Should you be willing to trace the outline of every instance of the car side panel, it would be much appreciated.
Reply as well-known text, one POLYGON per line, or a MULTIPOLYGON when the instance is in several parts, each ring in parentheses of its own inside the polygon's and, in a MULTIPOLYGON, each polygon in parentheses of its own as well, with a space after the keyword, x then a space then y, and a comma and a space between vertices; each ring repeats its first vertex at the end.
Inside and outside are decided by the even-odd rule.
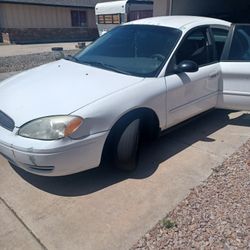
POLYGON ((188 73, 174 74, 166 77, 167 93, 167 127, 170 127, 179 123, 196 115, 214 107, 217 103, 218 85, 218 80, 220 76, 220 68, 218 63, 208 65, 200 68, 198 72, 188 73))
POLYGON ((221 65, 222 77, 220 83, 220 89, 219 93, 218 98, 217 108, 229 109, 238 110, 250 110, 250 62, 221 62, 220 65, 221 65))

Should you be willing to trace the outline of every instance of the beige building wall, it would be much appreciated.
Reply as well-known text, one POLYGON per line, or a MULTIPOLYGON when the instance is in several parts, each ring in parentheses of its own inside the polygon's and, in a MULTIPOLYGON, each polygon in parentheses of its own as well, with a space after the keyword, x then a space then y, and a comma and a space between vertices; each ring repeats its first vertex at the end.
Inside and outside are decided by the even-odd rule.
POLYGON ((87 28, 96 28, 94 9, 73 8, 65 7, 44 6, 19 4, 0 4, 0 27, 7 28, 72 28, 71 21, 71 10, 82 10, 86 11, 87 19, 87 28))

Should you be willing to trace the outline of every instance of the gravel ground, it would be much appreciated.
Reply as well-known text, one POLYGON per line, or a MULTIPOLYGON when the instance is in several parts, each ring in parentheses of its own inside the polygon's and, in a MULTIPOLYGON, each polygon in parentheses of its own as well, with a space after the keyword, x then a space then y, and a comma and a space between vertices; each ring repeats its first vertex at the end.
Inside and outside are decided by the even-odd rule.
MULTIPOLYGON (((20 71, 32 68, 46 63, 54 61, 55 59, 53 52, 47 52, 45 53, 41 53, 25 55, 12 56, 8 57, 0 57, 0 73, 10 72, 15 71, 20 71)), ((73 55, 79 50, 69 50, 64 52, 65 55, 73 55)))
POLYGON ((203 184, 192 190, 188 197, 184 200, 171 212, 140 240, 136 244, 131 250, 140 249, 220 249, 228 250, 239 249, 250 249, 250 140, 220 166, 215 169, 210 177, 203 184))

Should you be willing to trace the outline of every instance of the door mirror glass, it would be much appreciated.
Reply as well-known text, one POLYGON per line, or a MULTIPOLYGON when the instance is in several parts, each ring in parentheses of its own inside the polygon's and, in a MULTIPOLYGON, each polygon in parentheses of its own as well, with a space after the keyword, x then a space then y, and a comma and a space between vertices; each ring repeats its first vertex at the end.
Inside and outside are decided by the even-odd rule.
POLYGON ((175 71, 175 73, 190 72, 197 72, 199 68, 197 63, 193 61, 187 60, 185 60, 181 62, 176 66, 175 71))

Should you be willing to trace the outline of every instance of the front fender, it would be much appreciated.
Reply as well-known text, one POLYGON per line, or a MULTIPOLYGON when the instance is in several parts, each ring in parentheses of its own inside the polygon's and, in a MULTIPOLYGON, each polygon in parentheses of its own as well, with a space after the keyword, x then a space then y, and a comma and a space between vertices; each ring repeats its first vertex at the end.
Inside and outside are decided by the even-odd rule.
POLYGON ((136 109, 141 108, 147 108, 153 110, 157 116, 159 120, 159 125, 161 129, 164 129, 166 125, 166 87, 165 83, 164 78, 147 78, 142 81, 132 86, 105 97, 80 109, 73 113, 73 115, 77 115, 84 118, 84 123, 82 127, 73 136, 78 137, 85 135, 93 134, 101 132, 110 130, 117 121, 123 116, 129 112, 136 109))

